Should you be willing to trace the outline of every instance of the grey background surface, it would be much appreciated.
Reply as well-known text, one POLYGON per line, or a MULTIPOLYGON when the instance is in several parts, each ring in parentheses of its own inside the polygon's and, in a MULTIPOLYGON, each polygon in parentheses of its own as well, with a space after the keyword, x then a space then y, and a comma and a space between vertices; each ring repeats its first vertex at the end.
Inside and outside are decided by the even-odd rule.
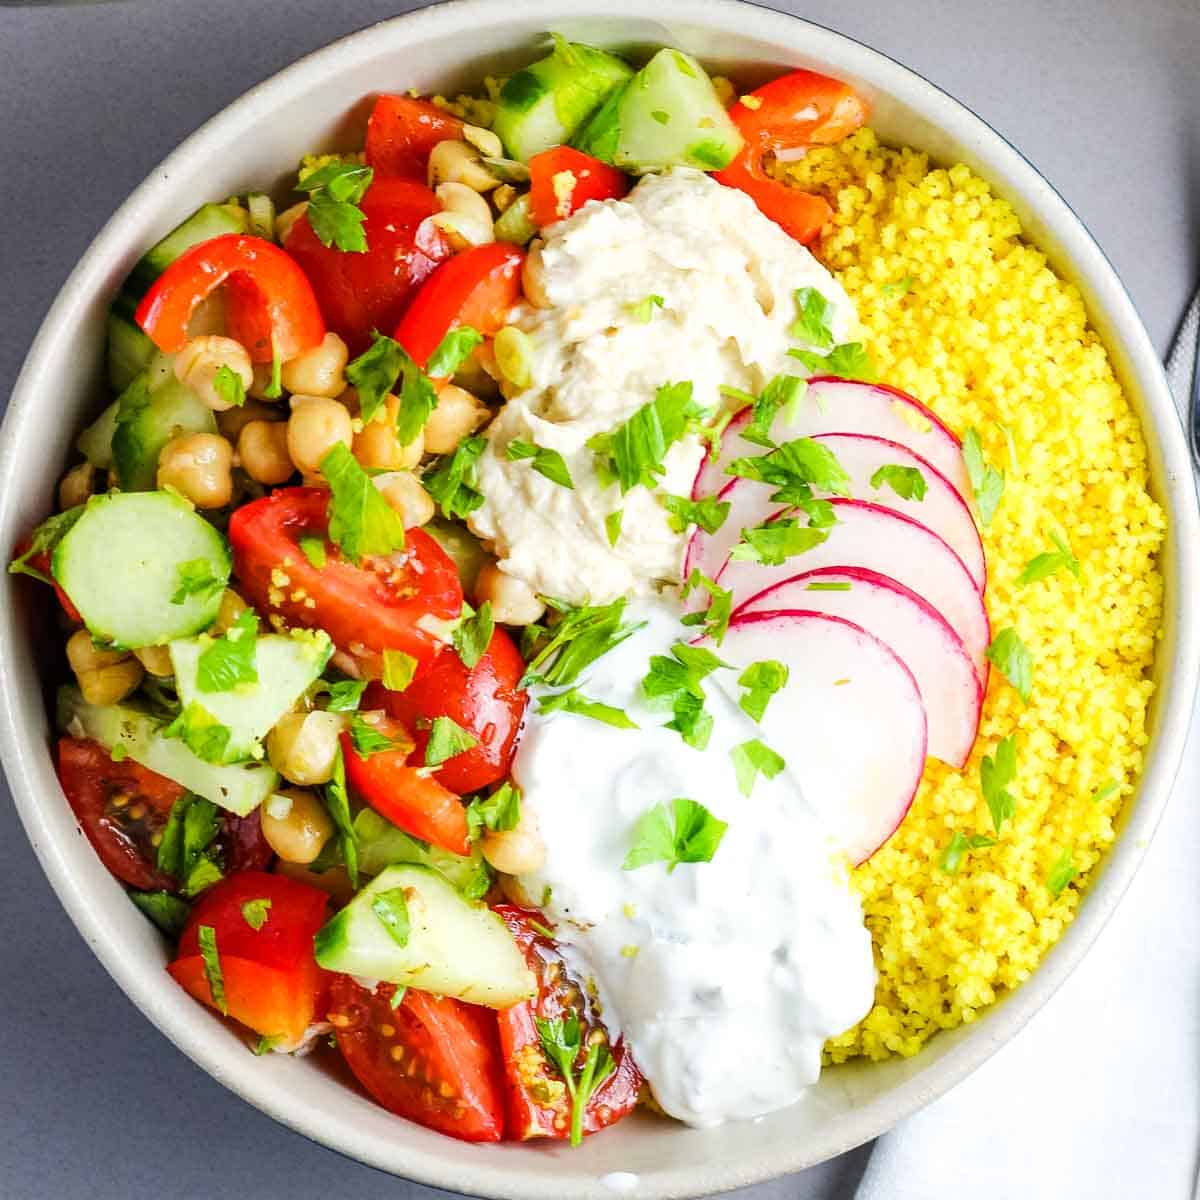
MULTIPOLYGON (((420 1200, 449 1195, 391 1179, 309 1143, 257 1113, 198 1070, 145 1022, 87 951, 40 872, 4 790, 0 803, 0 944, 4 949, 0 980, 0 1195, 8 1200, 202 1199, 239 1192, 262 1198, 378 1194, 420 1200)), ((968 104, 1024 151, 1083 217, 1122 275, 1159 349, 1165 351, 1200 272, 1200 0, 908 0, 904 3, 775 0, 775 5, 861 39, 914 68, 968 104)), ((237 0, 129 0, 119 3, 0 7, 0 378, 0 396, 6 396, 43 314, 75 261, 112 210, 180 139, 255 82, 338 35, 420 5, 394 0, 281 0, 259 5, 237 0)), ((745 1200, 818 1200, 852 1195, 869 1151, 862 1150, 800 1175, 737 1194, 745 1200)), ((1036 1178, 1025 1195, 1038 1198, 1036 1178)))

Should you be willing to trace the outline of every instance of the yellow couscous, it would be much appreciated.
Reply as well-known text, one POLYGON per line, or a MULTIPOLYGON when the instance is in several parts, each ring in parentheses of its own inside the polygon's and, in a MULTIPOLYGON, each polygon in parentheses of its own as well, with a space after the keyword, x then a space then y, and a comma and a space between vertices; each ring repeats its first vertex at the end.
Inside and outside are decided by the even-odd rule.
POLYGON ((976 749, 962 772, 931 761, 912 809, 897 834, 854 875, 873 937, 879 976, 874 1010, 860 1024, 828 1045, 830 1060, 914 1054, 936 1030, 956 1026, 1027 978, 1073 917, 1088 875, 1114 839, 1114 819, 1141 771, 1163 583, 1155 560, 1164 536, 1165 514, 1147 491, 1146 443, 1076 290, 1055 275, 1040 252, 1024 241, 1014 211, 964 165, 934 170, 922 153, 883 147, 867 128, 839 145, 814 151, 789 169, 797 186, 829 195, 836 213, 814 250, 838 275, 858 307, 864 337, 882 378, 924 400, 956 431, 978 430, 986 459, 1005 472, 1005 491, 985 540, 989 571, 987 605, 994 633, 1012 626, 1033 654, 1032 691, 1029 703, 993 668, 976 749), (1010 733, 1017 737, 1016 815, 997 835, 981 792, 981 762, 1010 733), (1065 537, 1080 566, 1022 586, 1017 580, 1031 558, 1055 550, 1052 533, 1065 537), (943 868, 943 853, 955 834, 994 837, 995 844, 968 851, 955 874, 943 868), (1075 870, 1056 897, 1047 880, 1060 884, 1075 870))

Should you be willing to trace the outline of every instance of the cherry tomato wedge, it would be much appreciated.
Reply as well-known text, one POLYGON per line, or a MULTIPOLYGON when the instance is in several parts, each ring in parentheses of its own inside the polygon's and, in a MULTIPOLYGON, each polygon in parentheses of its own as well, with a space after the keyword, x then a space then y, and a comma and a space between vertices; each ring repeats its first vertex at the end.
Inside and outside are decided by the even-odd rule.
POLYGON ((82 828, 106 868, 118 879, 134 888, 146 890, 175 890, 175 878, 157 869, 154 837, 164 829, 173 804, 185 794, 184 788, 128 759, 116 763, 99 743, 91 740, 63 737, 57 745, 57 770, 65 795, 82 828))
POLYGON ((227 872, 231 874, 247 870, 261 870, 268 866, 274 857, 274 853, 261 830, 261 810, 257 809, 244 818, 231 813, 224 813, 221 840, 227 872))
POLYGON ((366 558, 357 566, 342 558, 336 546, 326 543, 326 565, 316 568, 298 548, 298 538, 307 535, 323 536, 327 530, 329 493, 321 488, 282 488, 233 512, 228 526, 236 573, 244 594, 263 615, 280 615, 291 625, 325 629, 339 648, 356 658, 366 674, 377 677, 382 673, 381 656, 385 649, 400 650, 418 659, 418 674, 429 668, 444 648, 444 643, 421 624, 423 618, 450 620, 462 613, 462 590, 454 563, 433 539, 419 529, 408 530, 405 549, 387 557, 366 558))
POLYGON ((429 155, 435 145, 442 140, 457 140, 461 138, 463 125, 461 120, 430 102, 406 96, 383 94, 377 99, 368 121, 365 142, 365 159, 379 177, 398 177, 426 181, 429 155))
POLYGON ((504 778, 508 774, 528 702, 528 694, 517 686, 525 667, 517 647, 507 633, 496 628, 487 650, 469 671, 456 653, 446 653, 437 661, 429 673, 400 693, 373 684, 363 700, 367 708, 382 708, 405 725, 415 739, 414 761, 422 762, 429 732, 422 726, 437 716, 448 716, 477 740, 477 746, 446 761, 433 777, 446 788, 460 794, 478 790, 504 778))
POLYGON ((369 347, 371 330, 387 331, 395 327, 416 289, 450 253, 441 231, 425 220, 441 209, 432 191, 420 182, 407 179, 378 179, 368 188, 358 206, 365 215, 363 227, 368 249, 364 252, 345 252, 320 242, 306 217, 296 221, 287 235, 285 247, 311 281, 328 325, 346 341, 353 355, 369 347))
POLYGON ((531 185, 529 194, 532 218, 537 226, 544 227, 569 216, 591 200, 601 201, 623 197, 629 190, 630 180, 622 171, 591 156, 567 146, 556 146, 532 156, 529 161, 531 185))
POLYGON ((353 1074, 372 1097, 389 1111, 435 1130, 466 1141, 498 1142, 503 1134, 503 1099, 498 1074, 495 1021, 490 1010, 410 989, 396 1008, 392 1008, 393 985, 381 984, 372 993, 347 976, 337 976, 332 984, 329 1018, 335 1029, 338 1046, 353 1074))
MULTIPOLYGON (((504 1060, 508 1137, 521 1140, 539 1137, 568 1138, 572 1117, 570 1100, 557 1069, 545 1057, 534 1018, 553 1020, 574 1009, 580 1022, 582 1047, 597 1029, 608 1035, 582 985, 572 977, 554 941, 535 931, 529 923, 540 919, 538 912, 502 904, 494 908, 508 926, 539 982, 536 1000, 525 1001, 498 1013, 501 1052, 504 1060)), ((595 1133, 627 1115, 636 1105, 643 1079, 623 1039, 610 1048, 615 1068, 589 1100, 582 1119, 582 1132, 595 1133)))
POLYGON ((178 352, 188 340, 188 323, 196 306, 226 280, 237 276, 237 295, 244 306, 253 295, 270 330, 269 345, 253 344, 246 347, 255 361, 270 361, 275 352, 284 362, 319 345, 325 335, 325 327, 314 291, 303 271, 287 253, 262 238, 230 234, 203 241, 180 256, 151 286, 135 310, 134 319, 163 352, 178 352))
POLYGON ((244 871, 219 881, 197 901, 181 936, 176 958, 167 968, 174 978, 195 997, 216 1008, 200 950, 199 929, 205 925, 214 931, 228 1015, 261 1034, 298 1040, 316 1018, 327 975, 315 963, 312 938, 323 923, 328 896, 317 889, 273 873, 244 871), (256 901, 266 902, 248 910, 246 906, 256 901))
POLYGON ((768 152, 775 154, 839 142, 864 124, 867 105, 848 84, 811 71, 799 70, 780 77, 751 93, 752 106, 739 99, 729 112, 746 142, 731 165, 713 176, 721 182, 747 192, 762 212, 802 244, 812 240, 832 215, 832 208, 823 197, 801 191, 768 176, 763 161, 768 152))
POLYGON ((460 325, 471 326, 487 337, 493 335, 507 322, 508 314, 521 297, 520 276, 525 252, 509 243, 496 242, 466 250, 441 265, 421 287, 392 335, 422 368, 447 332, 460 325))
MULTIPOLYGON (((82 617, 65 592, 53 578, 50 553, 46 551, 32 556, 27 562, 28 567, 41 573, 45 580, 50 581, 60 604, 63 610, 72 621, 82 623, 82 617)), ((14 548, 13 558, 18 558, 29 549, 30 539, 26 538, 14 548)))
MULTIPOLYGON (((409 765, 409 750, 384 750, 363 757, 357 753, 348 733, 341 738, 348 786, 361 798, 389 821, 414 836, 456 854, 468 855, 470 847, 465 810, 458 796, 433 778, 420 773, 414 765, 409 765)), ((422 760, 412 759, 415 765, 422 760)))

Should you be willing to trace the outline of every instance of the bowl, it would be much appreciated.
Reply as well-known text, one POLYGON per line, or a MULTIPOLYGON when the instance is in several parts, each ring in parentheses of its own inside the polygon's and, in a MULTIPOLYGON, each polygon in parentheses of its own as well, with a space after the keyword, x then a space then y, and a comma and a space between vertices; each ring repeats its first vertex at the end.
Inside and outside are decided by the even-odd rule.
POLYGON ((142 251, 192 211, 199 197, 220 197, 284 178, 305 151, 348 144, 371 92, 404 89, 450 92, 526 62, 535 39, 553 27, 577 39, 630 50, 672 43, 749 85, 785 68, 812 67, 848 80, 871 100, 873 125, 884 139, 917 146, 942 163, 964 161, 1005 195, 1056 269, 1077 284, 1146 430, 1154 495, 1166 510, 1165 609, 1145 770, 1137 794, 1123 809, 1121 836, 1093 879, 1075 920, 1030 980, 966 1026, 939 1035, 913 1059, 851 1064, 827 1070, 804 1102, 763 1119, 700 1132, 645 1114, 573 1150, 561 1145, 465 1145, 390 1116, 334 1072, 311 1060, 250 1056, 243 1039, 187 995, 164 973, 164 944, 92 853, 61 794, 48 750, 51 731, 38 667, 36 598, 5 574, 0 612, 0 756, 32 845, 71 918, 111 975, 146 1016, 200 1066, 243 1098, 300 1133, 384 1171, 472 1195, 527 1200, 581 1200, 624 1192, 649 1199, 702 1196, 799 1170, 869 1140, 943 1093, 1014 1035, 1075 967, 1122 897, 1164 809, 1181 757, 1200 665, 1200 613, 1184 603, 1187 585, 1200 582, 1200 528, 1190 459, 1160 364, 1126 292, 1084 225, 1030 164, 984 122, 930 83, 876 51, 808 22, 731 0, 459 0, 379 24, 311 54, 247 93, 186 140, 127 200, 81 258, 40 328, 17 383, 0 434, 0 541, 10 546, 52 507, 56 471, 76 431, 99 406, 106 304, 142 251))

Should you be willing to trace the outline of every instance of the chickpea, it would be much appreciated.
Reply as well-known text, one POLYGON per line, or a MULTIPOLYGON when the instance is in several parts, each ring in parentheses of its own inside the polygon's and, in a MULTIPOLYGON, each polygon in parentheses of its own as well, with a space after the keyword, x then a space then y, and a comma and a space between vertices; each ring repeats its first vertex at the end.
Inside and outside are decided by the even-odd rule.
POLYGON ((338 396, 346 387, 344 371, 349 356, 346 344, 336 333, 327 332, 321 344, 305 353, 284 363, 281 370, 282 387, 291 393, 332 398, 338 396))
POLYGON ((204 335, 190 339, 176 357, 174 363, 174 371, 178 380, 193 390, 215 412, 221 412, 235 406, 216 387, 216 377, 225 366, 239 378, 244 389, 253 383, 253 369, 248 352, 240 343, 230 338, 216 335, 204 335))
POLYGON ((249 399, 241 406, 233 408, 216 415, 218 431, 232 443, 236 443, 244 427, 252 421, 276 421, 280 419, 279 408, 253 399, 249 399))
POLYGON ((542 308, 551 307, 551 301, 546 291, 545 270, 543 255, 543 243, 536 239, 530 246, 522 268, 522 287, 526 300, 535 307, 542 308))
MULTIPOLYGON (((273 869, 275 873, 312 886, 331 895, 339 907, 349 902, 355 893, 345 868, 341 866, 331 868, 322 872, 313 872, 301 864, 289 862, 280 858, 276 863, 273 869)), ((532 902, 526 901, 526 907, 536 907, 532 902)))
POLYGON ((90 463, 86 461, 77 465, 65 474, 59 484, 58 491, 58 501, 60 510, 66 510, 86 502, 93 493, 94 477, 94 469, 90 463))
POLYGON ((489 243, 495 240, 491 209, 486 200, 476 191, 461 182, 444 182, 437 186, 436 195, 443 209, 432 218, 432 223, 445 234, 452 250, 459 252, 472 247, 489 243))
POLYGON ((498 212, 503 213, 509 208, 516 199, 518 194, 516 188, 509 184, 503 184, 492 193, 492 200, 498 212))
POLYGON ((462 129, 462 135, 464 140, 479 151, 484 157, 493 158, 501 158, 503 154, 503 146, 500 138, 491 129, 469 124, 465 124, 462 129))
POLYGON ((538 829, 536 820, 527 806, 523 806, 517 826, 513 830, 485 833, 481 845, 483 856, 494 869, 506 875, 522 875, 537 871, 543 864, 546 857, 546 848, 538 829))
POLYGON ((247 389, 247 394, 254 399, 268 403, 276 402, 282 397, 266 395, 273 379, 273 364, 269 362, 253 363, 253 375, 252 382, 247 389))
POLYGON ((236 591, 227 588, 223 593, 217 616, 211 629, 212 634, 219 635, 227 632, 233 627, 240 616, 246 611, 248 606, 236 591))
POLYGON ((476 606, 482 605, 486 601, 491 603, 493 616, 497 622, 509 625, 527 625, 536 621, 545 610, 545 605, 525 582, 502 571, 496 563, 490 563, 482 567, 476 579, 474 591, 476 606))
POLYGON ((303 786, 314 786, 327 783, 332 777, 339 744, 338 739, 346 723, 340 714, 321 711, 288 713, 278 721, 267 736, 267 753, 272 766, 290 782, 303 786))
POLYGON ((431 520, 435 513, 435 503, 417 477, 409 471, 397 471, 378 476, 374 480, 375 485, 388 503, 401 517, 406 528, 420 527, 431 520))
POLYGON ((291 399, 291 415, 287 423, 287 448, 291 460, 306 475, 318 474, 320 461, 338 442, 350 447, 354 438, 351 416, 345 406, 330 398, 295 394, 291 399))
POLYGON ((168 677, 174 674, 174 668, 167 645, 159 645, 136 649, 133 653, 148 674, 158 677, 168 677))
POLYGON ((452 452, 463 439, 472 433, 490 418, 490 410, 470 392, 453 384, 444 384, 439 388, 437 405, 430 415, 424 428, 424 449, 431 454, 443 454, 452 452))
POLYGON ((76 677, 85 702, 98 706, 106 706, 118 703, 132 693, 140 685, 144 673, 141 664, 134 658, 130 656, 115 664, 81 672, 76 677))
POLYGON ((157 487, 172 488, 199 508, 219 508, 229 504, 232 498, 232 471, 233 449, 229 441, 218 435, 203 433, 193 433, 174 437, 160 452, 157 473, 157 487))
POLYGON ((253 420, 243 427, 237 440, 237 453, 242 467, 251 478, 260 483, 271 485, 283 483, 296 471, 288 452, 288 422, 253 420))
POLYGON ((384 404, 353 438, 353 454, 365 468, 388 471, 410 469, 418 464, 425 449, 425 434, 420 432, 408 446, 401 446, 396 433, 396 420, 399 408, 399 400, 393 395, 388 395, 384 404))
POLYGON ((304 864, 313 862, 334 832, 332 820, 313 792, 300 789, 287 789, 264 802, 261 811, 261 825, 263 836, 274 852, 286 862, 304 864))
POLYGON ((476 192, 485 192, 498 186, 500 181, 483 163, 479 152, 465 141, 455 140, 444 140, 433 147, 428 162, 428 180, 431 187, 447 182, 462 183, 476 192))
POLYGON ((274 224, 274 230, 276 239, 281 246, 285 244, 292 228, 305 213, 308 206, 308 201, 301 201, 277 214, 274 224))
POLYGON ((97 646, 88 632, 82 629, 75 632, 67 641, 66 652, 70 667, 76 675, 101 669, 121 663, 130 656, 125 651, 107 650, 97 646))

